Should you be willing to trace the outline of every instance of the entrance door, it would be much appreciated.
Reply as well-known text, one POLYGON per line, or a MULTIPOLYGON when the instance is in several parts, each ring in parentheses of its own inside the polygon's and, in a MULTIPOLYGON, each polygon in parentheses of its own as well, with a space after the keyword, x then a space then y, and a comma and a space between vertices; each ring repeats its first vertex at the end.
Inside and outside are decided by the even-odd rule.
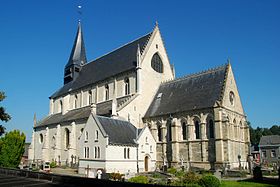
POLYGON ((147 173, 148 169, 148 162, 149 160, 148 156, 146 156, 144 162, 145 166, 145 170, 147 173))

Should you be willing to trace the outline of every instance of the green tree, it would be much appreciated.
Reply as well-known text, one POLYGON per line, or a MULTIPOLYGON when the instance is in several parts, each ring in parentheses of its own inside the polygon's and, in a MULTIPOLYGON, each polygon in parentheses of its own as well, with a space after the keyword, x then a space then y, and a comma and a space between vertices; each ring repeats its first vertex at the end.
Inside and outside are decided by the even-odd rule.
POLYGON ((0 166, 7 167, 12 167, 14 168, 18 166, 21 160, 22 156, 24 152, 25 141, 26 137, 24 133, 20 133, 20 131, 18 130, 8 132, 4 137, 3 136, 0 140, 0 166))
MULTIPOLYGON (((0 120, 3 121, 7 122, 8 121, 11 119, 10 115, 5 112, 5 108, 0 105, 0 120)), ((6 97, 4 92, 0 92, 0 102, 4 100, 6 97)), ((5 131, 5 127, 1 125, 0 126, 0 137, 5 131)))

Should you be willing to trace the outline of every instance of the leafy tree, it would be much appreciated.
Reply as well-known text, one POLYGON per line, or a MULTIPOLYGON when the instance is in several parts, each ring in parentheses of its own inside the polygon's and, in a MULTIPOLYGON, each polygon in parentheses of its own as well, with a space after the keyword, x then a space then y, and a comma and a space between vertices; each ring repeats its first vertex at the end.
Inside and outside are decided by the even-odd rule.
POLYGON ((18 130, 13 130, 15 131, 8 132, 5 136, 0 139, 0 166, 7 167, 17 167, 19 164, 21 160, 22 156, 24 152, 25 141, 26 137, 24 133, 20 133, 20 131, 18 130))
POLYGON ((247 122, 248 126, 249 124, 250 134, 250 138, 251 144, 257 145, 258 144, 259 144, 260 139, 262 136, 273 135, 280 135, 280 126, 274 125, 270 128, 262 128, 258 127, 255 129, 251 126, 250 122, 247 122))
MULTIPOLYGON (((7 122, 8 121, 11 119, 10 115, 5 112, 5 108, 0 105, 0 120, 3 121, 7 122)), ((0 102, 4 100, 6 97, 4 92, 0 92, 0 102)), ((0 137, 5 131, 5 127, 1 125, 0 126, 0 137)))

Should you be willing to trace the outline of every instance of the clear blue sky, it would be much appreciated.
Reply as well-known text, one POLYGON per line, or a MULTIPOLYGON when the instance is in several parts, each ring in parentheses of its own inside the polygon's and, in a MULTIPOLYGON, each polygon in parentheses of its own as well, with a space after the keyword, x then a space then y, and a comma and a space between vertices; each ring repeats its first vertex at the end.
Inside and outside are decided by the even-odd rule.
POLYGON ((94 59, 126 43, 151 31, 154 26, 156 20, 158 20, 171 63, 175 64, 177 77, 225 64, 229 56, 232 64, 245 112, 254 127, 258 126, 267 127, 280 123, 280 78, 279 74, 280 62, 280 0, 239 0, 226 1, 222 0, 202 1, 198 0, 156 1, 145 0, 139 1, 123 0, 119 1, 93 0, 84 1, 56 0, 41 1, 21 0, 1 1, 0 10, 0 21, 1 25, 0 34, 0 90, 6 92, 7 98, 1 105, 5 105, 7 112, 12 115, 12 120, 5 124, 7 130, 19 129, 27 133, 27 140, 30 141, 31 137, 34 112, 39 120, 48 114, 49 106, 48 97, 63 84, 63 73, 64 67, 68 60, 76 32, 78 16, 77 5, 81 4, 83 8, 82 22, 88 60, 94 59))

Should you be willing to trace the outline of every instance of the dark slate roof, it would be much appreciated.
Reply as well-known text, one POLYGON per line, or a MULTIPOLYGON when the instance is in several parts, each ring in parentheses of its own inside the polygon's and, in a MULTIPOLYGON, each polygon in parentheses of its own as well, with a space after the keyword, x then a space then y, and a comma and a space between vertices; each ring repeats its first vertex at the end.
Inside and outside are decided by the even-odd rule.
POLYGON ((118 145, 129 145, 136 146, 136 144, 134 140, 136 139, 136 127, 131 124, 130 122, 101 116, 97 116, 98 120, 100 123, 102 127, 108 136, 109 138, 109 144, 118 145))
POLYGON ((80 119, 84 119, 88 118, 91 112, 91 108, 88 106, 86 107, 80 108, 72 110, 63 115, 61 114, 63 113, 58 113, 50 115, 45 118, 41 121, 37 122, 36 127, 40 126, 44 126, 48 125, 61 123, 63 122, 72 121, 80 119))
POLYGON ((51 96, 50 98, 55 98, 63 95, 67 93, 72 90, 76 90, 86 86, 106 79, 107 78, 114 76, 123 72, 126 72, 135 69, 136 65, 136 58, 138 43, 141 51, 143 51, 152 33, 149 33, 144 36, 121 47, 93 61, 83 66, 76 80, 66 84, 51 96))
POLYGON ((68 62, 65 67, 68 67, 72 65, 73 64, 82 65, 86 63, 87 62, 86 55, 85 47, 83 37, 81 25, 81 24, 79 21, 78 28, 76 36, 72 50, 69 58, 68 62))
MULTIPOLYGON (((42 120, 38 122, 37 123, 36 127, 39 126, 43 126, 53 124, 57 124, 63 122, 71 121, 75 120, 88 118, 91 112, 90 106, 85 106, 87 107, 84 107, 72 110, 63 115, 60 113, 53 114, 48 116, 42 120)), ((110 116, 112 111, 111 112, 112 106, 112 100, 109 100, 109 101, 98 103, 96 107, 97 112, 96 110, 97 115, 108 116, 110 116)), ((126 101, 127 99, 131 98, 131 95, 128 95, 128 96, 117 98, 117 105, 119 105, 126 101)))
POLYGON ((214 106, 215 102, 219 100, 222 93, 228 65, 225 65, 220 67, 203 72, 195 74, 190 75, 182 78, 173 80, 169 82, 163 83, 160 86, 145 116, 146 117, 151 117, 169 114, 197 109, 205 108, 214 106))
POLYGON ((280 136, 278 135, 271 135, 269 136, 263 136, 261 137, 259 145, 261 146, 274 145, 280 145, 280 136))

